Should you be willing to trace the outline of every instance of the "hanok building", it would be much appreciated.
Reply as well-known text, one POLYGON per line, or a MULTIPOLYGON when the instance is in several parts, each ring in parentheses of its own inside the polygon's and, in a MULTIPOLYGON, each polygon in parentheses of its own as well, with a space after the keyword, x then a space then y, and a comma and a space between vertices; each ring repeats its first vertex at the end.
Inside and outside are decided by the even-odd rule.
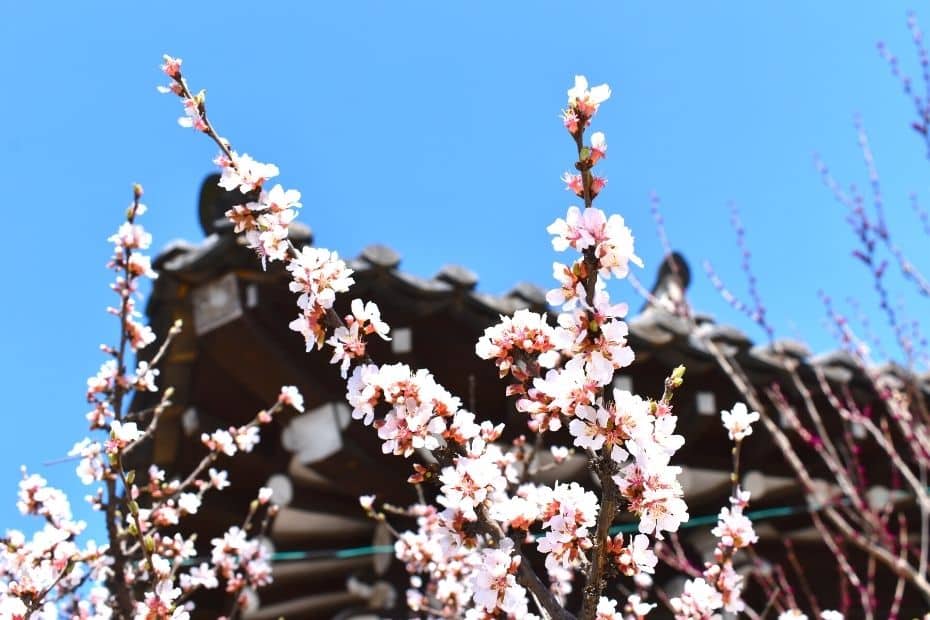
MULTIPOLYGON (((147 310, 153 328, 162 335, 178 317, 186 326, 161 367, 160 385, 174 387, 173 406, 163 415, 154 444, 154 460, 171 474, 188 472, 203 456, 199 433, 243 423, 274 401, 281 385, 296 385, 306 399, 306 414, 280 417, 264 430, 257 451, 219 464, 229 470, 233 487, 206 500, 204 509, 186 524, 205 542, 241 520, 260 485, 269 485, 282 508, 268 532, 275 551, 274 584, 260 591, 246 619, 360 618, 402 613, 407 576, 386 548, 392 542, 388 533, 363 516, 357 496, 377 492, 379 499, 406 506, 418 498, 405 481, 411 470, 408 460, 383 455, 373 429, 351 421, 342 379, 323 353, 305 354, 302 339, 287 328, 296 308, 285 270, 276 267, 265 271, 222 215, 235 198, 222 193, 210 177, 201 190, 200 219, 206 237, 200 243, 173 242, 156 259, 158 276, 147 310)), ((663 265, 653 289, 655 300, 629 321, 636 362, 616 376, 614 385, 645 395, 660 395, 665 377, 680 363, 687 366, 686 382, 674 399, 680 433, 688 439, 675 461, 685 467, 682 481, 694 526, 682 531, 682 543, 698 562, 712 552, 714 541, 709 532, 730 492, 730 443, 719 421, 719 410, 743 399, 695 332, 734 353, 756 385, 784 382, 784 370, 768 346, 756 346, 741 332, 701 316, 686 322, 667 309, 681 299, 689 277, 686 263, 677 255, 663 265)), ((522 283, 503 296, 478 292, 476 274, 460 266, 447 266, 430 279, 404 273, 398 253, 384 245, 371 245, 350 263, 356 282, 351 295, 375 301, 392 327, 392 341, 371 343, 373 358, 431 370, 439 381, 481 417, 507 422, 511 439, 525 428, 525 416, 516 412, 493 365, 475 356, 473 346, 486 327, 520 308, 548 312, 542 289, 522 283)), ((837 568, 803 510, 805 499, 774 441, 760 427, 745 445, 741 468, 753 493, 751 509, 772 517, 757 522, 760 557, 784 557, 783 538, 790 538, 814 582, 823 586, 823 602, 836 604, 837 568)), ((806 364, 817 364, 868 402, 874 396, 855 363, 842 355, 812 358, 796 344, 787 348, 806 364)), ((584 457, 578 456, 545 473, 545 482, 576 480, 593 489, 595 484, 584 457)), ((311 230, 296 223, 290 232, 295 245, 312 244, 311 230)), ((675 577, 660 570, 655 579, 662 586, 675 577)), ((556 443, 571 445, 567 437, 555 437, 556 443)))

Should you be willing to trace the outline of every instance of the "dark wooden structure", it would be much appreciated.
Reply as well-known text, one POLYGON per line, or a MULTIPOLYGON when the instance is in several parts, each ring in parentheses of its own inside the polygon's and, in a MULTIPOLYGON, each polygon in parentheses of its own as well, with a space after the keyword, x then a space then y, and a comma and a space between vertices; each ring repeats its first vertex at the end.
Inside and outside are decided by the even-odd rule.
MULTIPOLYGON (((406 482, 410 461, 383 455, 374 431, 350 420, 343 381, 324 353, 305 354, 301 338, 286 327, 297 311, 285 271, 277 264, 265 270, 221 216, 233 199, 218 190, 212 177, 204 183, 199 212, 206 237, 200 243, 171 242, 154 263, 159 274, 147 310, 155 332, 164 334, 175 319, 184 319, 185 329, 161 367, 160 385, 175 387, 174 405, 166 412, 152 449, 155 461, 170 472, 187 472, 202 456, 199 433, 244 422, 275 400, 280 385, 295 384, 306 398, 306 414, 283 416, 264 429, 262 441, 253 455, 224 462, 234 487, 208 500, 200 515, 188 524, 206 541, 241 519, 258 486, 270 485, 283 508, 268 532, 276 554, 273 585, 261 591, 247 619, 347 617, 403 604, 406 575, 390 555, 369 553, 370 547, 390 544, 389 535, 364 517, 356 497, 376 491, 380 498, 402 505, 417 500, 406 482)), ((462 266, 449 265, 429 279, 402 272, 400 255, 389 247, 374 244, 350 261, 357 283, 350 295, 376 301, 393 330, 391 342, 374 342, 373 357, 431 369, 439 381, 482 417, 510 422, 513 429, 525 428, 492 364, 474 356, 474 344, 485 328, 519 308, 547 311, 543 290, 523 283, 501 296, 478 292, 476 275, 462 266)), ((660 302, 648 305, 630 320, 630 339, 637 361, 615 378, 615 385, 646 395, 660 395, 664 378, 678 363, 687 365, 686 385, 675 398, 681 432, 688 440, 675 460, 685 467, 683 484, 691 515, 715 515, 729 494, 730 446, 717 414, 742 398, 694 331, 735 353, 755 384, 786 383, 785 372, 769 346, 755 346, 744 333, 701 316, 687 322, 668 311, 687 287, 687 264, 676 254, 677 270, 663 264, 653 291, 660 302)), ((772 439, 759 427, 743 453, 744 482, 753 492, 752 509, 803 505, 805 500, 772 439)), ((803 513, 758 523, 761 555, 782 555, 782 538, 789 535, 826 589, 825 602, 835 599, 836 569, 803 513)), ((839 354, 812 358, 800 345, 784 345, 808 365, 820 365, 834 379, 850 386, 865 401, 875 398, 855 363, 839 354)), ((684 530, 682 538, 696 557, 713 552, 707 525, 684 530)), ((583 459, 568 462, 549 476, 594 485, 583 459)), ((295 224, 291 234, 296 245, 313 243, 311 230, 295 224)), ((346 311, 348 298, 336 309, 346 311)))

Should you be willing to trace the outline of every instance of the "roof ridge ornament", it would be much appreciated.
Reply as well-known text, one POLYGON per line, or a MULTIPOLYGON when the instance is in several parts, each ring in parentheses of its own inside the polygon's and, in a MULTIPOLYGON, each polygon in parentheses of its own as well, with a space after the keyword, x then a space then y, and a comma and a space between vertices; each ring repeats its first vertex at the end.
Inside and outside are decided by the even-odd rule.
POLYGON ((655 283, 651 290, 651 296, 647 300, 642 310, 652 307, 677 315, 682 313, 681 308, 687 308, 686 292, 691 280, 691 272, 687 261, 682 254, 676 251, 672 251, 664 257, 659 267, 655 283))

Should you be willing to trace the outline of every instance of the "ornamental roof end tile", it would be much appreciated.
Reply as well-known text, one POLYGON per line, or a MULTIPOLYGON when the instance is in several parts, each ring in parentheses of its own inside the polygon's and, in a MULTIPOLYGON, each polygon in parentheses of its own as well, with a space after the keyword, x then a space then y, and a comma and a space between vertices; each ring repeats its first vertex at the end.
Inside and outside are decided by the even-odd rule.
POLYGON ((394 269, 398 267, 401 261, 401 255, 391 247, 383 244, 373 244, 364 248, 361 253, 360 258, 366 261, 372 265, 388 269, 394 269))
POLYGON ((456 288, 468 290, 474 290, 478 282, 478 275, 473 271, 463 266, 454 264, 450 264, 442 267, 435 277, 435 279, 446 282, 456 288))

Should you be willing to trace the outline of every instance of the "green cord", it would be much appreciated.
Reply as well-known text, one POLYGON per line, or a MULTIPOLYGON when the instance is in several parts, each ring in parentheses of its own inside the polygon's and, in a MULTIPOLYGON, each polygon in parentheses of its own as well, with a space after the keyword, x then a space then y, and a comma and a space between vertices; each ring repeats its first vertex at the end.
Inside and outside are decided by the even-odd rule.
MULTIPOLYGON (((350 548, 335 550, 305 551, 280 551, 272 554, 272 561, 291 561, 311 559, 342 559, 394 553, 394 545, 380 545, 350 548)), ((769 519, 785 517, 810 511, 807 506, 784 506, 746 512, 745 516, 754 522, 769 519)), ((682 530, 716 523, 718 515, 702 515, 691 519, 681 525, 682 530)), ((634 523, 616 525, 610 529, 610 534, 638 532, 638 524, 634 523)))
MULTIPOLYGON (((754 522, 768 519, 785 517, 810 511, 807 506, 785 506, 746 512, 745 516, 754 522)), ((716 523, 719 515, 701 515, 703 516, 693 517, 686 522, 681 524, 680 529, 686 529, 716 523)), ((610 529, 610 534, 635 532, 638 531, 638 525, 634 523, 628 523, 615 526, 610 529)))

